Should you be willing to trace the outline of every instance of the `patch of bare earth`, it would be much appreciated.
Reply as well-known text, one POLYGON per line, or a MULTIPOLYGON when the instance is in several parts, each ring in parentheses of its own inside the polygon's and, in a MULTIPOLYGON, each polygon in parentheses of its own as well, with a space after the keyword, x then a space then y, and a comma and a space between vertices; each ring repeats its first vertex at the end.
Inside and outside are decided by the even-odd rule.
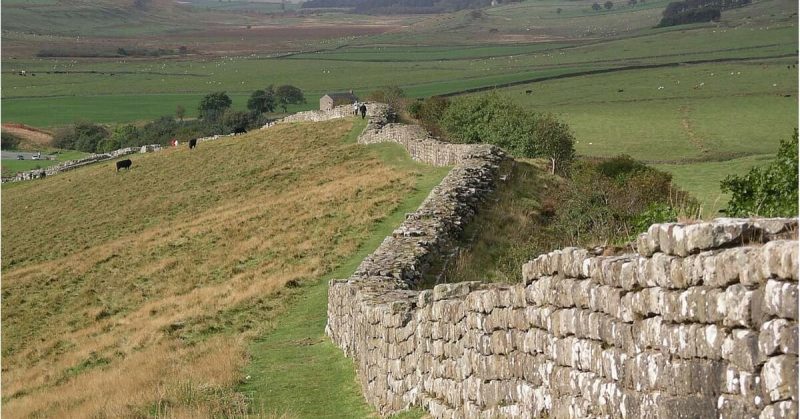
POLYGON ((21 138, 27 142, 37 146, 46 147, 51 145, 53 137, 49 132, 22 124, 4 123, 2 126, 2 132, 6 132, 21 138))

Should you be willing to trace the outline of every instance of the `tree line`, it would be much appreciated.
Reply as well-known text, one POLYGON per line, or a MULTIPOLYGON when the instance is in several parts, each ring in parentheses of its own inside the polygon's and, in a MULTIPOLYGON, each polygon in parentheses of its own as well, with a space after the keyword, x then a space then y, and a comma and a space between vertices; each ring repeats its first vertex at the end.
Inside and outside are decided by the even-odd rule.
POLYGON ((56 129, 53 140, 53 147, 71 149, 92 153, 99 152, 107 152, 122 148, 154 144, 166 145, 175 140, 183 142, 193 138, 224 134, 243 132, 263 125, 270 121, 266 114, 274 112, 279 108, 286 112, 288 105, 306 103, 301 89, 291 85, 271 86, 253 92, 247 102, 247 111, 239 111, 231 109, 232 101, 225 91, 209 93, 202 98, 197 107, 199 119, 185 119, 186 109, 180 105, 176 109, 174 115, 166 115, 144 124, 125 124, 111 127, 86 121, 81 121, 74 124, 56 129))
POLYGON ((694 23, 717 21, 720 19, 722 10, 745 6, 751 3, 751 0, 684 0, 678 1, 670 2, 662 13, 662 18, 657 27, 663 27, 694 23))

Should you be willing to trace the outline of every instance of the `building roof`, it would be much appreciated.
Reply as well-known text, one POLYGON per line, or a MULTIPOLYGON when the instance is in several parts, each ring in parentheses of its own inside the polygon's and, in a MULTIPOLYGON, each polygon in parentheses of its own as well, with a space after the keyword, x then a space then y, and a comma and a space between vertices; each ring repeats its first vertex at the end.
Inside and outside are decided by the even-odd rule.
POLYGON ((357 98, 353 93, 347 92, 335 92, 333 93, 328 93, 324 96, 328 96, 332 99, 335 100, 346 99, 350 101, 354 101, 358 99, 357 98))

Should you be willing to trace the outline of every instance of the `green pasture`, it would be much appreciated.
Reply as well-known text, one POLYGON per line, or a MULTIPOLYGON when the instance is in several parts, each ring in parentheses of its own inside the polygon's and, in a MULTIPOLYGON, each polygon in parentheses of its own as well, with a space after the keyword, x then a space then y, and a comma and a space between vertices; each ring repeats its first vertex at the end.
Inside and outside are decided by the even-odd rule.
POLYGON ((746 157, 716 162, 707 162, 687 164, 658 164, 654 167, 671 173, 676 184, 699 199, 701 203, 701 215, 706 219, 725 216, 718 211, 725 208, 730 197, 728 193, 722 193, 720 189, 720 183, 727 175, 740 175, 746 173, 751 167, 767 165, 775 155, 754 155, 746 157))
MULTIPOLYGON (((336 51, 283 58, 230 57, 202 60, 73 60, 55 59, 13 60, 4 63, 2 116, 4 120, 43 126, 51 126, 83 119, 105 122, 122 122, 146 119, 173 113, 176 106, 181 105, 192 115, 200 97, 211 91, 227 91, 234 99, 234 106, 242 109, 250 92, 271 84, 293 84, 305 91, 310 104, 295 110, 313 108, 317 98, 326 92, 352 89, 360 96, 388 84, 400 85, 410 97, 423 97, 562 75, 628 66, 659 65, 711 59, 744 59, 792 54, 796 49, 797 27, 785 25, 759 31, 698 28, 681 32, 675 31, 574 47, 553 48, 553 44, 526 44, 500 46, 495 53, 492 47, 474 45, 455 48, 446 53, 439 47, 425 47, 416 52, 412 48, 400 46, 345 48, 336 51), (423 61, 441 52, 443 60, 423 61), (36 76, 19 76, 18 71, 23 69, 36 76), (370 50, 376 51, 374 60, 370 60, 370 50)), ((585 89, 571 86, 576 79, 571 78, 560 84, 565 92, 584 93, 585 89)), ((657 92, 648 86, 645 96, 655 100, 671 90, 657 92)), ((740 86, 733 84, 721 94, 740 94, 740 86)), ((620 73, 620 79, 637 78, 637 72, 620 73)), ((738 64, 720 63, 721 71, 738 64)), ((781 91, 786 83, 777 80, 781 91)), ((705 83, 718 83, 721 77, 705 83)))
MULTIPOLYGON (((283 10, 280 1, 275 2, 257 1, 232 1, 206 0, 192 0, 190 3, 193 8, 211 10, 239 12, 256 13, 268 13, 279 12, 283 10)), ((298 8, 295 3, 285 2, 285 10, 292 10, 298 8)))
POLYGON ((726 204, 728 197, 719 192, 719 181, 728 174, 738 174, 754 164, 759 164, 776 151, 779 141, 792 133, 797 126, 798 103, 797 94, 798 74, 792 58, 741 63, 720 63, 628 71, 541 82, 500 90, 519 103, 535 111, 555 113, 573 129, 577 141, 576 150, 581 155, 606 157, 624 154, 646 161, 673 174, 677 183, 700 199, 706 216, 713 215, 726 204))
POLYGON ((558 43, 542 42, 538 43, 503 45, 467 45, 455 47, 449 46, 384 46, 380 45, 362 46, 355 46, 325 51, 314 52, 292 55, 292 59, 336 60, 343 61, 390 62, 463 60, 519 55, 561 48, 571 44, 565 43, 558 43))

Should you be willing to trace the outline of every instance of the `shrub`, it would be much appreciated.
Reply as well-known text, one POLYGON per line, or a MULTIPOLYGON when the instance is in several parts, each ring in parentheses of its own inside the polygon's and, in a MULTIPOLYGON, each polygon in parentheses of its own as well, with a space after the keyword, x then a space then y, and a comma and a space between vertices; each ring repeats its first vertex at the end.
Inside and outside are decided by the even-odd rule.
POLYGON ((503 148, 518 157, 544 157, 550 159, 553 171, 567 165, 574 157, 574 138, 568 126, 550 114, 537 114, 527 111, 507 98, 493 93, 486 95, 458 98, 442 111, 441 128, 450 140, 468 143, 489 143, 503 148))
POLYGON ((781 141, 778 152, 774 160, 767 167, 754 167, 748 173, 741 176, 729 175, 721 183, 722 192, 731 192, 731 198, 727 207, 724 211, 728 216, 764 216, 768 217, 785 216, 795 217, 798 213, 798 133, 796 128, 792 137, 781 141))

